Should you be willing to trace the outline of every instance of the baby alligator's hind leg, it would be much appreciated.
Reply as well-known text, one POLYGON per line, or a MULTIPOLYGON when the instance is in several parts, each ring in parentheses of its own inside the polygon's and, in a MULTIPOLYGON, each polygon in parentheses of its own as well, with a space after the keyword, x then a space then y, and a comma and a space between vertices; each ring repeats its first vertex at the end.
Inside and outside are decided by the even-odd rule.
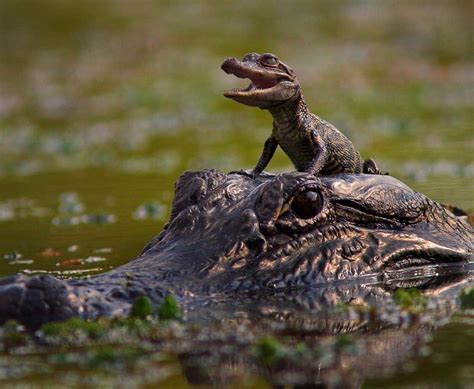
POLYGON ((370 159, 366 159, 363 164, 363 173, 368 174, 377 174, 381 175, 383 174, 388 175, 388 173, 382 173, 379 168, 377 164, 373 159, 369 158, 370 159))

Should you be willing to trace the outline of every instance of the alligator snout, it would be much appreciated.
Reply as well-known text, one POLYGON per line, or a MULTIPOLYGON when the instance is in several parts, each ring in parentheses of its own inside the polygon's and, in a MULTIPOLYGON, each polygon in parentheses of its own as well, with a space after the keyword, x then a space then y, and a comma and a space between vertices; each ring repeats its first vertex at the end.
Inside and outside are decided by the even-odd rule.
POLYGON ((227 58, 223 63, 222 62, 221 69, 228 74, 230 74, 232 73, 232 69, 237 65, 238 61, 236 58, 233 57, 229 57, 231 58, 227 58))

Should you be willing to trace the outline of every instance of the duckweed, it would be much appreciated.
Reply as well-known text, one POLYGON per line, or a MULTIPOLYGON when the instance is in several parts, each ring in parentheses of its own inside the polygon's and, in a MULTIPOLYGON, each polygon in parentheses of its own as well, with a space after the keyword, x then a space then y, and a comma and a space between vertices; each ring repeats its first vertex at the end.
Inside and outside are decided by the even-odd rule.
POLYGON ((255 353, 258 360, 265 365, 269 365, 273 364, 284 356, 285 353, 282 345, 279 341, 274 338, 270 336, 266 336, 261 338, 256 342, 255 347, 255 353))
POLYGON ((474 308, 474 288, 471 288, 471 289, 463 291, 460 296, 461 306, 464 309, 469 309, 474 308))
POLYGON ((342 334, 336 338, 335 344, 335 348, 338 350, 344 350, 354 346, 356 342, 355 341, 354 337, 349 334, 342 334))
POLYGON ((156 202, 146 203, 141 205, 137 208, 133 214, 133 218, 138 220, 143 219, 159 219, 163 217, 164 213, 164 206, 156 202))
POLYGON ((161 320, 173 320, 178 319, 182 316, 181 310, 177 301, 175 297, 171 295, 167 295, 161 304, 158 309, 158 315, 161 320))
POLYGON ((400 289, 394 292, 393 298, 394 302, 401 308, 410 312, 416 313, 421 311, 426 308, 427 304, 427 300, 425 296, 423 296, 420 290, 416 289, 400 289))
POLYGON ((139 296, 134 302, 131 309, 130 313, 130 317, 132 318, 136 318, 145 319, 150 316, 153 312, 153 308, 152 304, 150 300, 147 296, 139 296))
POLYGON ((55 323, 46 323, 41 328, 41 333, 45 335, 45 336, 63 339, 76 338, 80 333, 89 339, 97 339, 106 332, 107 327, 104 322, 98 321, 91 321, 73 317, 63 322, 55 323))
POLYGON ((133 364, 135 360, 139 357, 144 355, 144 350, 139 347, 135 346, 131 346, 119 348, 115 348, 110 346, 106 346, 92 352, 91 352, 87 362, 88 367, 93 368, 101 368, 109 366, 115 364, 133 364))
POLYGON ((22 254, 16 251, 14 251, 4 255, 3 258, 8 262, 16 261, 17 260, 22 258, 22 254))
POLYGON ((12 348, 20 346, 26 343, 28 338, 27 334, 25 333, 24 328, 20 324, 13 320, 10 320, 5 323, 1 329, 0 346, 1 346, 3 342, 3 347, 5 350, 9 350, 12 348))

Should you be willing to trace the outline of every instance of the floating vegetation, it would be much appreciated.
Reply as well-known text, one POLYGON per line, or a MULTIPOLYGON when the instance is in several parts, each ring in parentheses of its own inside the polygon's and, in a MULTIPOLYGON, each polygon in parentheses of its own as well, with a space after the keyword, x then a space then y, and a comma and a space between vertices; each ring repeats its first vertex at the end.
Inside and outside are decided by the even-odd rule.
POLYGON ((118 220, 114 214, 106 213, 84 214, 85 206, 81 201, 77 193, 71 192, 60 194, 60 201, 58 209, 60 214, 51 221, 55 225, 60 226, 84 224, 105 224, 114 223, 118 220))
POLYGON ((176 299, 173 295, 167 295, 161 304, 158 308, 158 317, 162 320, 175 320, 180 318, 182 314, 178 303, 176 299))
POLYGON ((157 202, 150 202, 141 205, 137 207, 133 214, 133 218, 138 220, 149 219, 160 219, 164 216, 165 208, 164 206, 157 202))
POLYGON ((3 203, 0 203, 0 220, 2 221, 11 220, 15 218, 15 214, 14 210, 10 207, 3 203))
POLYGON ((57 217, 52 220, 52 223, 57 226, 75 225, 82 224, 104 224, 115 223, 117 220, 116 216, 112 214, 100 213, 102 214, 96 214, 73 216, 69 216, 57 217))
POLYGON ((274 338, 269 336, 259 338, 255 344, 255 352, 256 358, 260 361, 265 365, 271 365, 284 356, 285 352, 280 342, 274 338))
POLYGON ((35 200, 30 199, 26 198, 14 198, 4 201, 0 201, 0 221, 8 221, 17 219, 34 218, 38 218, 47 216, 50 212, 50 210, 46 208, 38 206, 35 200))
POLYGON ((82 259, 68 259, 60 262, 56 263, 56 266, 68 267, 72 267, 81 266, 84 264, 84 260, 82 259))
POLYGON ((67 214, 78 214, 82 213, 85 209, 85 205, 81 202, 78 194, 73 192, 61 193, 60 198, 59 206, 58 208, 60 213, 67 214))
POLYGON ((123 365, 135 365, 137 358, 145 356, 147 351, 138 345, 130 345, 122 348, 112 347, 106 347, 92 351, 86 360, 87 362, 86 367, 96 369, 100 369, 112 367, 119 368, 123 365))
POLYGON ((100 249, 96 249, 95 248, 94 253, 110 253, 114 250, 111 248, 98 248, 100 249))
POLYGON ((28 265, 34 263, 34 259, 20 259, 24 256, 20 253, 15 251, 12 252, 4 255, 3 257, 6 262, 10 265, 28 265))
POLYGON ((82 223, 91 224, 102 224, 115 223, 117 219, 115 215, 111 214, 104 213, 101 213, 97 214, 84 215, 80 218, 82 223))
POLYGON ((139 296, 135 301, 132 306, 130 313, 130 317, 135 318, 145 319, 150 316, 153 312, 153 308, 151 302, 149 298, 145 296, 139 296))
POLYGON ((4 255, 3 257, 8 264, 11 265, 28 265, 34 263, 34 260, 30 259, 20 259, 24 256, 20 253, 15 251, 4 255))
POLYGON ((94 256, 90 256, 86 258, 77 258, 67 259, 60 262, 56 263, 56 266, 62 266, 66 267, 79 266, 86 264, 90 264, 100 262, 106 261, 108 259, 104 257, 94 256))
POLYGON ((47 248, 38 254, 41 256, 46 257, 57 257, 61 255, 61 252, 52 248, 47 248))
POLYGON ((468 164, 462 164, 451 161, 444 160, 433 162, 426 162, 414 160, 406 160, 393 168, 391 174, 403 175, 415 180, 416 181, 423 181, 430 178, 442 176, 459 177, 470 179, 474 178, 474 163, 468 164))
POLYGON ((29 265, 34 263, 34 260, 30 259, 26 259, 22 260, 17 260, 8 262, 9 265, 29 265))
POLYGON ((0 329, 0 350, 10 351, 10 349, 18 347, 26 344, 28 337, 27 333, 25 332, 25 328, 14 320, 8 320, 0 329))
POLYGON ((460 296, 461 306, 464 309, 473 309, 474 307, 474 288, 470 288, 470 289, 463 291, 460 296))
POLYGON ((85 257, 84 262, 89 263, 94 263, 99 262, 106 261, 106 259, 105 257, 95 256, 90 256, 86 258, 85 257))
POLYGON ((422 311, 426 308, 428 302, 425 296, 417 289, 399 289, 394 293, 393 298, 394 302, 401 308, 405 310, 410 312, 415 313, 422 311))
POLYGON ((11 262, 16 261, 22 258, 22 254, 16 251, 13 251, 13 252, 6 254, 3 255, 3 257, 7 262, 11 262))
POLYGON ((348 350, 354 347, 356 343, 354 337, 349 334, 340 334, 335 340, 335 345, 336 349, 341 350, 348 350))
POLYGON ((33 269, 35 270, 25 269, 21 270, 21 274, 31 275, 46 274, 50 274, 55 276, 59 278, 66 278, 86 276, 93 274, 98 273, 104 270, 103 268, 99 267, 87 269, 61 270, 53 270, 33 269))
POLYGON ((89 321, 73 317, 63 322, 57 323, 47 323, 42 326, 39 334, 40 336, 61 338, 62 341, 68 340, 70 342, 78 338, 84 339, 84 338, 93 340, 97 339, 107 331, 107 327, 103 321, 89 321))
MULTIPOLYGON (((67 267, 72 267, 81 266, 85 264, 91 264, 105 261, 108 259, 102 256, 93 255, 83 258, 72 258, 64 259, 56 263, 56 266, 67 267)), ((61 251, 52 248, 48 248, 39 253, 40 256, 50 258, 57 258, 62 256, 61 251)), ((71 246, 66 249, 67 253, 76 252, 79 248, 76 246, 71 246)))

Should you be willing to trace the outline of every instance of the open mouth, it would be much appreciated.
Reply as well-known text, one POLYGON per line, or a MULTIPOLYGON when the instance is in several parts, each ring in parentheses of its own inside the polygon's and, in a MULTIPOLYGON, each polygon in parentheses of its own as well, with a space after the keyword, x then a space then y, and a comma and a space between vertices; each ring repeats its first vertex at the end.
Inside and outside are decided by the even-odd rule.
POLYGON ((229 97, 240 96, 252 93, 259 93, 259 91, 264 91, 272 88, 283 82, 287 81, 283 74, 276 72, 265 71, 254 66, 249 65, 234 58, 225 60, 221 67, 227 74, 231 74, 239 78, 249 79, 251 82, 247 87, 241 88, 234 88, 224 92, 224 96, 229 97))
POLYGON ((258 80, 256 79, 252 80, 251 78, 251 82, 247 87, 243 88, 235 88, 228 90, 224 91, 224 96, 228 97, 230 96, 261 90, 269 89, 278 84, 278 82, 269 82, 265 80, 258 80))

